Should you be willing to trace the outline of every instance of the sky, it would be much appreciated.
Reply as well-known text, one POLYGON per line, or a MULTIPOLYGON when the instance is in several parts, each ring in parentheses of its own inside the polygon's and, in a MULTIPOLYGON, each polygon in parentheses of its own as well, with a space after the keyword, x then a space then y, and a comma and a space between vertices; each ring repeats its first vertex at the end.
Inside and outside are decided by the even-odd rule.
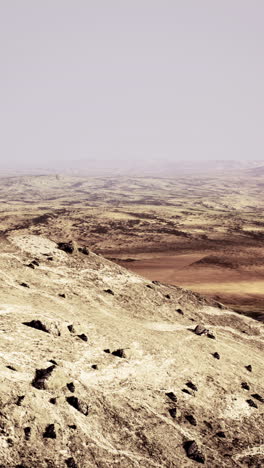
POLYGON ((132 166, 141 160, 150 165, 153 161, 246 160, 263 160, 264 132, 264 0, 0 0, 0 166, 24 167, 96 163, 102 166, 118 161, 124 165, 132 166))

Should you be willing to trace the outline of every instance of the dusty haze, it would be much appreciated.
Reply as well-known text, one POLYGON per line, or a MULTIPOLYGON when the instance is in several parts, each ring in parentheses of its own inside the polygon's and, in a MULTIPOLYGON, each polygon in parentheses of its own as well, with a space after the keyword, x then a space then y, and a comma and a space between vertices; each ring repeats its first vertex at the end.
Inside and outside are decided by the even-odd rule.
POLYGON ((135 164, 158 164, 163 159, 167 164, 190 159, 200 160, 229 159, 238 160, 261 159, 263 152, 263 20, 264 2, 238 0, 215 2, 209 0, 191 1, 166 1, 146 0, 120 1, 48 0, 44 2, 8 0, 0 2, 0 20, 1 108, 0 112, 1 138, 0 146, 1 156, 0 168, 66 168, 75 165, 96 167, 133 168, 135 164))

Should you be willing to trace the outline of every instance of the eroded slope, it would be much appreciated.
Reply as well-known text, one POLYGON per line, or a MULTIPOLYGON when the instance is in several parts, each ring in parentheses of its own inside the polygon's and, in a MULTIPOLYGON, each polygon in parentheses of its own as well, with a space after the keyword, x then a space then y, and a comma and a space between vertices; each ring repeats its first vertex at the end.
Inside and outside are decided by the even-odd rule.
POLYGON ((1 404, 0 415, 0 467, 48 468, 67 467, 192 467, 202 462, 209 467, 260 467, 263 463, 263 387, 260 380, 263 375, 263 326, 255 321, 237 315, 188 291, 176 287, 150 282, 92 253, 88 255, 76 250, 71 254, 58 249, 55 243, 39 236, 15 235, 1 241, 0 268, 1 372, 0 395, 1 404), (198 324, 210 331, 199 335, 193 332, 198 324), (192 453, 187 451, 191 441, 195 441, 200 452, 192 445, 192 453))

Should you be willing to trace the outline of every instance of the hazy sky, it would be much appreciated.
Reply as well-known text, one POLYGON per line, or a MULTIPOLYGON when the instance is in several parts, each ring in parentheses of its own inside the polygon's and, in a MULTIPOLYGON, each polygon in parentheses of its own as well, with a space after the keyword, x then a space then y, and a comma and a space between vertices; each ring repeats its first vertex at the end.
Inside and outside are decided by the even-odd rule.
POLYGON ((264 136, 264 0, 0 0, 0 123, 1 127, 0 150, 1 166, 15 163, 41 165, 57 162, 98 158, 102 163, 114 159, 157 159, 163 157, 167 160, 200 158, 205 159, 263 159, 264 136))

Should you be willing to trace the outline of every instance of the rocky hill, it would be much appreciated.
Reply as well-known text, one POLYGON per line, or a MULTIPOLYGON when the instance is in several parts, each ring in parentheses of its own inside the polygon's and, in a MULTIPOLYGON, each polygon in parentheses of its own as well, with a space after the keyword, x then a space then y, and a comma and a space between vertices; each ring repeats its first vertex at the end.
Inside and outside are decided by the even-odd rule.
POLYGON ((226 309, 219 303, 211 302, 189 291, 176 287, 148 281, 75 244, 58 244, 40 236, 15 233, 1 239, 0 270, 0 326, 1 340, 0 365, 1 369, 0 394, 0 467, 5 468, 64 468, 113 467, 128 468, 193 467, 203 463, 207 468, 232 467, 260 467, 264 465, 263 424, 264 393, 263 384, 263 325, 226 309))

